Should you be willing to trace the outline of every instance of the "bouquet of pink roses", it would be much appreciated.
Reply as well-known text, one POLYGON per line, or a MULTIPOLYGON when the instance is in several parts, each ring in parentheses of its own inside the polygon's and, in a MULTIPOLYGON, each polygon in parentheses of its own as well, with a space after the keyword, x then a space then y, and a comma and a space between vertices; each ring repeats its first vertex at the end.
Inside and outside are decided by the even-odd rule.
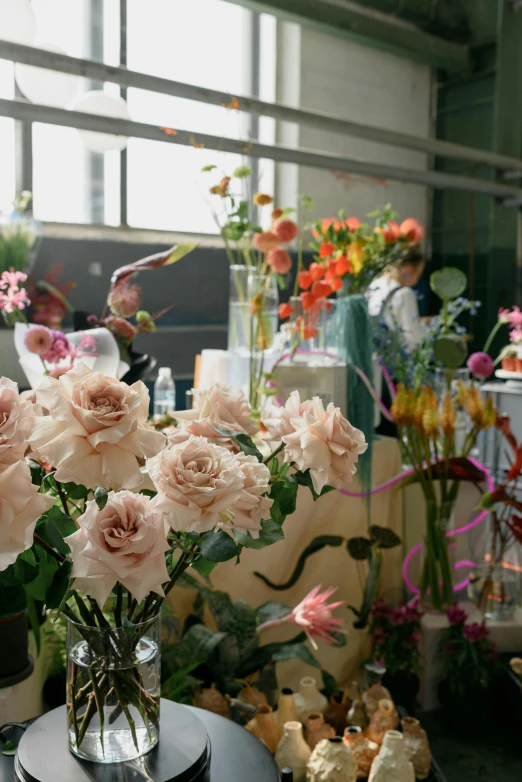
POLYGON ((81 757, 103 761, 136 757, 151 748, 158 741, 159 699, 159 671, 157 661, 157 619, 164 599, 188 567, 207 574, 219 562, 240 557, 243 548, 261 548, 282 540, 284 519, 295 510, 298 485, 308 486, 315 498, 330 489, 344 487, 352 480, 359 454, 367 450, 363 434, 352 426, 332 404, 325 410, 319 398, 303 402, 295 391, 285 408, 271 408, 262 424, 252 418, 250 404, 239 390, 215 386, 197 395, 194 409, 180 414, 176 426, 161 433, 148 424, 149 396, 143 382, 129 385, 79 364, 57 378, 47 377, 29 399, 20 397, 12 381, 0 377, 0 589, 3 616, 12 616, 27 608, 33 616, 35 600, 66 615, 69 621, 69 654, 67 700, 70 749, 81 757), (261 454, 262 428, 273 440, 272 453, 261 454), (124 730, 131 737, 126 744, 114 736, 124 730))

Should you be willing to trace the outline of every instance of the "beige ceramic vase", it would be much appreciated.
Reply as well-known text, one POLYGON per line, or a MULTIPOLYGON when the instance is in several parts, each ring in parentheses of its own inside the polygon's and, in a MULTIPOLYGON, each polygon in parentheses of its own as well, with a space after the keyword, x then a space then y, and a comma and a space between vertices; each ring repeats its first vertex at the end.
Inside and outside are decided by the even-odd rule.
POLYGON ((298 720, 304 723, 308 714, 312 712, 320 712, 324 714, 328 706, 328 702, 326 698, 318 689, 316 680, 312 677, 304 677, 300 683, 300 688, 299 692, 295 694, 295 703, 298 720))
POLYGON ((271 707, 265 704, 261 704, 258 709, 257 713, 249 723, 244 728, 264 743, 273 755, 276 751, 282 736, 282 732, 280 730, 271 707))
POLYGON ((383 743, 378 754, 373 761, 369 777, 368 782, 415 782, 415 777, 413 765, 407 758, 405 754, 403 734, 398 731, 394 730, 387 732, 384 738, 383 743))
POLYGON ((224 696, 218 691, 213 683, 210 688, 204 688, 196 693, 194 699, 194 706, 213 712, 228 719, 230 718, 228 703, 224 696))
POLYGON ((348 726, 357 726, 363 729, 368 725, 368 718, 365 705, 361 694, 359 690, 357 690, 346 718, 348 726))
POLYGON ((336 733, 334 728, 326 723, 325 722, 324 715, 320 712, 312 712, 306 717, 305 726, 305 739, 312 751, 321 740, 335 737, 336 733))
POLYGON ((378 709, 380 701, 384 699, 389 700, 393 700, 388 689, 378 682, 367 689, 363 696, 363 697, 369 721, 378 709))
POLYGON ((295 699, 293 690, 289 688, 283 688, 281 691, 278 702, 278 706, 275 717, 282 732, 286 722, 297 721, 297 714, 295 704, 295 699))
POLYGON ((373 715, 368 726, 365 731, 365 734, 368 739, 380 745, 382 744, 385 735, 387 731, 396 729, 399 724, 399 718, 393 702, 388 699, 382 699, 379 703, 377 711, 373 715))
POLYGON ((350 704, 350 700, 346 692, 335 692, 330 696, 329 705, 325 714, 325 722, 334 727, 336 734, 342 736, 346 725, 346 719, 350 704))
POLYGON ((343 740, 350 749, 357 766, 357 778, 367 778, 370 772, 372 763, 379 751, 379 745, 374 742, 367 739, 362 730, 359 726, 350 726, 345 729, 343 740))
POLYGON ((418 720, 412 717, 405 717, 401 721, 404 739, 405 753, 407 757, 412 763, 414 768, 416 779, 421 780, 425 779, 430 775, 431 759, 431 750, 426 732, 421 726, 418 720))
POLYGON ((340 737, 321 740, 315 748, 308 762, 306 778, 307 782, 355 782, 357 775, 357 767, 350 750, 340 737))
POLYGON ((291 721, 285 724, 283 735, 276 752, 275 757, 278 766, 281 771, 285 768, 291 768, 293 772, 293 782, 305 782, 307 762, 311 755, 311 751, 303 736, 303 729, 301 723, 297 721, 291 721))
POLYGON ((257 707, 261 704, 267 705, 267 699, 265 694, 252 685, 247 684, 239 693, 237 697, 243 703, 252 705, 257 707))

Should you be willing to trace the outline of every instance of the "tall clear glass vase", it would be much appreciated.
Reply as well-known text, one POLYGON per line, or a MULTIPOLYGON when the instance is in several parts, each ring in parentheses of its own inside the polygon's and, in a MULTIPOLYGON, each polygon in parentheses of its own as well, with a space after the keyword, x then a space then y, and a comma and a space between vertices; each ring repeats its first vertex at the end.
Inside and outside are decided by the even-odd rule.
POLYGON ((454 600, 452 570, 449 551, 448 540, 446 533, 450 526, 455 504, 453 500, 426 500, 426 534, 424 548, 424 559, 422 567, 420 589, 422 603, 426 608, 441 611, 452 605, 454 600))
POLYGON ((68 620, 67 631, 67 712, 69 749, 80 758, 93 762, 104 763, 122 762, 138 758, 152 749, 159 739, 160 679, 160 617, 157 616, 145 622, 125 628, 102 628, 89 626, 68 620))
POLYGON ((258 274, 256 270, 246 265, 231 265, 230 273, 228 348, 229 352, 237 354, 247 354, 252 350, 263 351, 271 348, 278 325, 278 309, 279 299, 276 278, 272 275, 266 275, 258 274))

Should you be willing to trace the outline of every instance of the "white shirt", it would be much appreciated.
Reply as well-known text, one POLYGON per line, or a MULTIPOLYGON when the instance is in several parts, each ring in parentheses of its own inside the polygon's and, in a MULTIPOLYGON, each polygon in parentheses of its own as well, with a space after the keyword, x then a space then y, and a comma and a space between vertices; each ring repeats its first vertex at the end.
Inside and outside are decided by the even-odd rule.
POLYGON ((423 329, 419 317, 417 296, 411 288, 401 285, 397 282, 387 277, 381 277, 374 280, 370 285, 366 293, 370 316, 380 316, 385 300, 393 290, 398 289, 390 298, 382 313, 385 323, 390 330, 401 330, 405 347, 411 354, 423 339, 423 329))

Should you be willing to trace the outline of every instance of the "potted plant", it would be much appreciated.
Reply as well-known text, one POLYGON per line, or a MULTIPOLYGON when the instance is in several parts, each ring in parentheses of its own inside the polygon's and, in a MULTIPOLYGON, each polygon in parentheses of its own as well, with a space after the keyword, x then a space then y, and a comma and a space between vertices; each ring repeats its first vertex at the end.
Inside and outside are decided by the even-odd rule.
POLYGON ((489 690, 496 675, 501 671, 494 645, 489 637, 490 633, 485 623, 467 623, 468 616, 465 610, 455 604, 445 612, 449 622, 449 628, 444 632, 440 648, 440 657, 445 677, 439 686, 439 697, 444 722, 453 735, 462 737, 475 736, 486 729, 488 718, 489 690))
POLYGON ((386 669, 382 684, 387 687, 395 702, 405 707, 410 714, 414 713, 416 697, 419 689, 419 675, 421 670, 420 639, 420 624, 423 614, 417 601, 407 605, 390 606, 380 599, 373 604, 371 627, 372 652, 371 659, 375 662, 380 662, 386 669))

